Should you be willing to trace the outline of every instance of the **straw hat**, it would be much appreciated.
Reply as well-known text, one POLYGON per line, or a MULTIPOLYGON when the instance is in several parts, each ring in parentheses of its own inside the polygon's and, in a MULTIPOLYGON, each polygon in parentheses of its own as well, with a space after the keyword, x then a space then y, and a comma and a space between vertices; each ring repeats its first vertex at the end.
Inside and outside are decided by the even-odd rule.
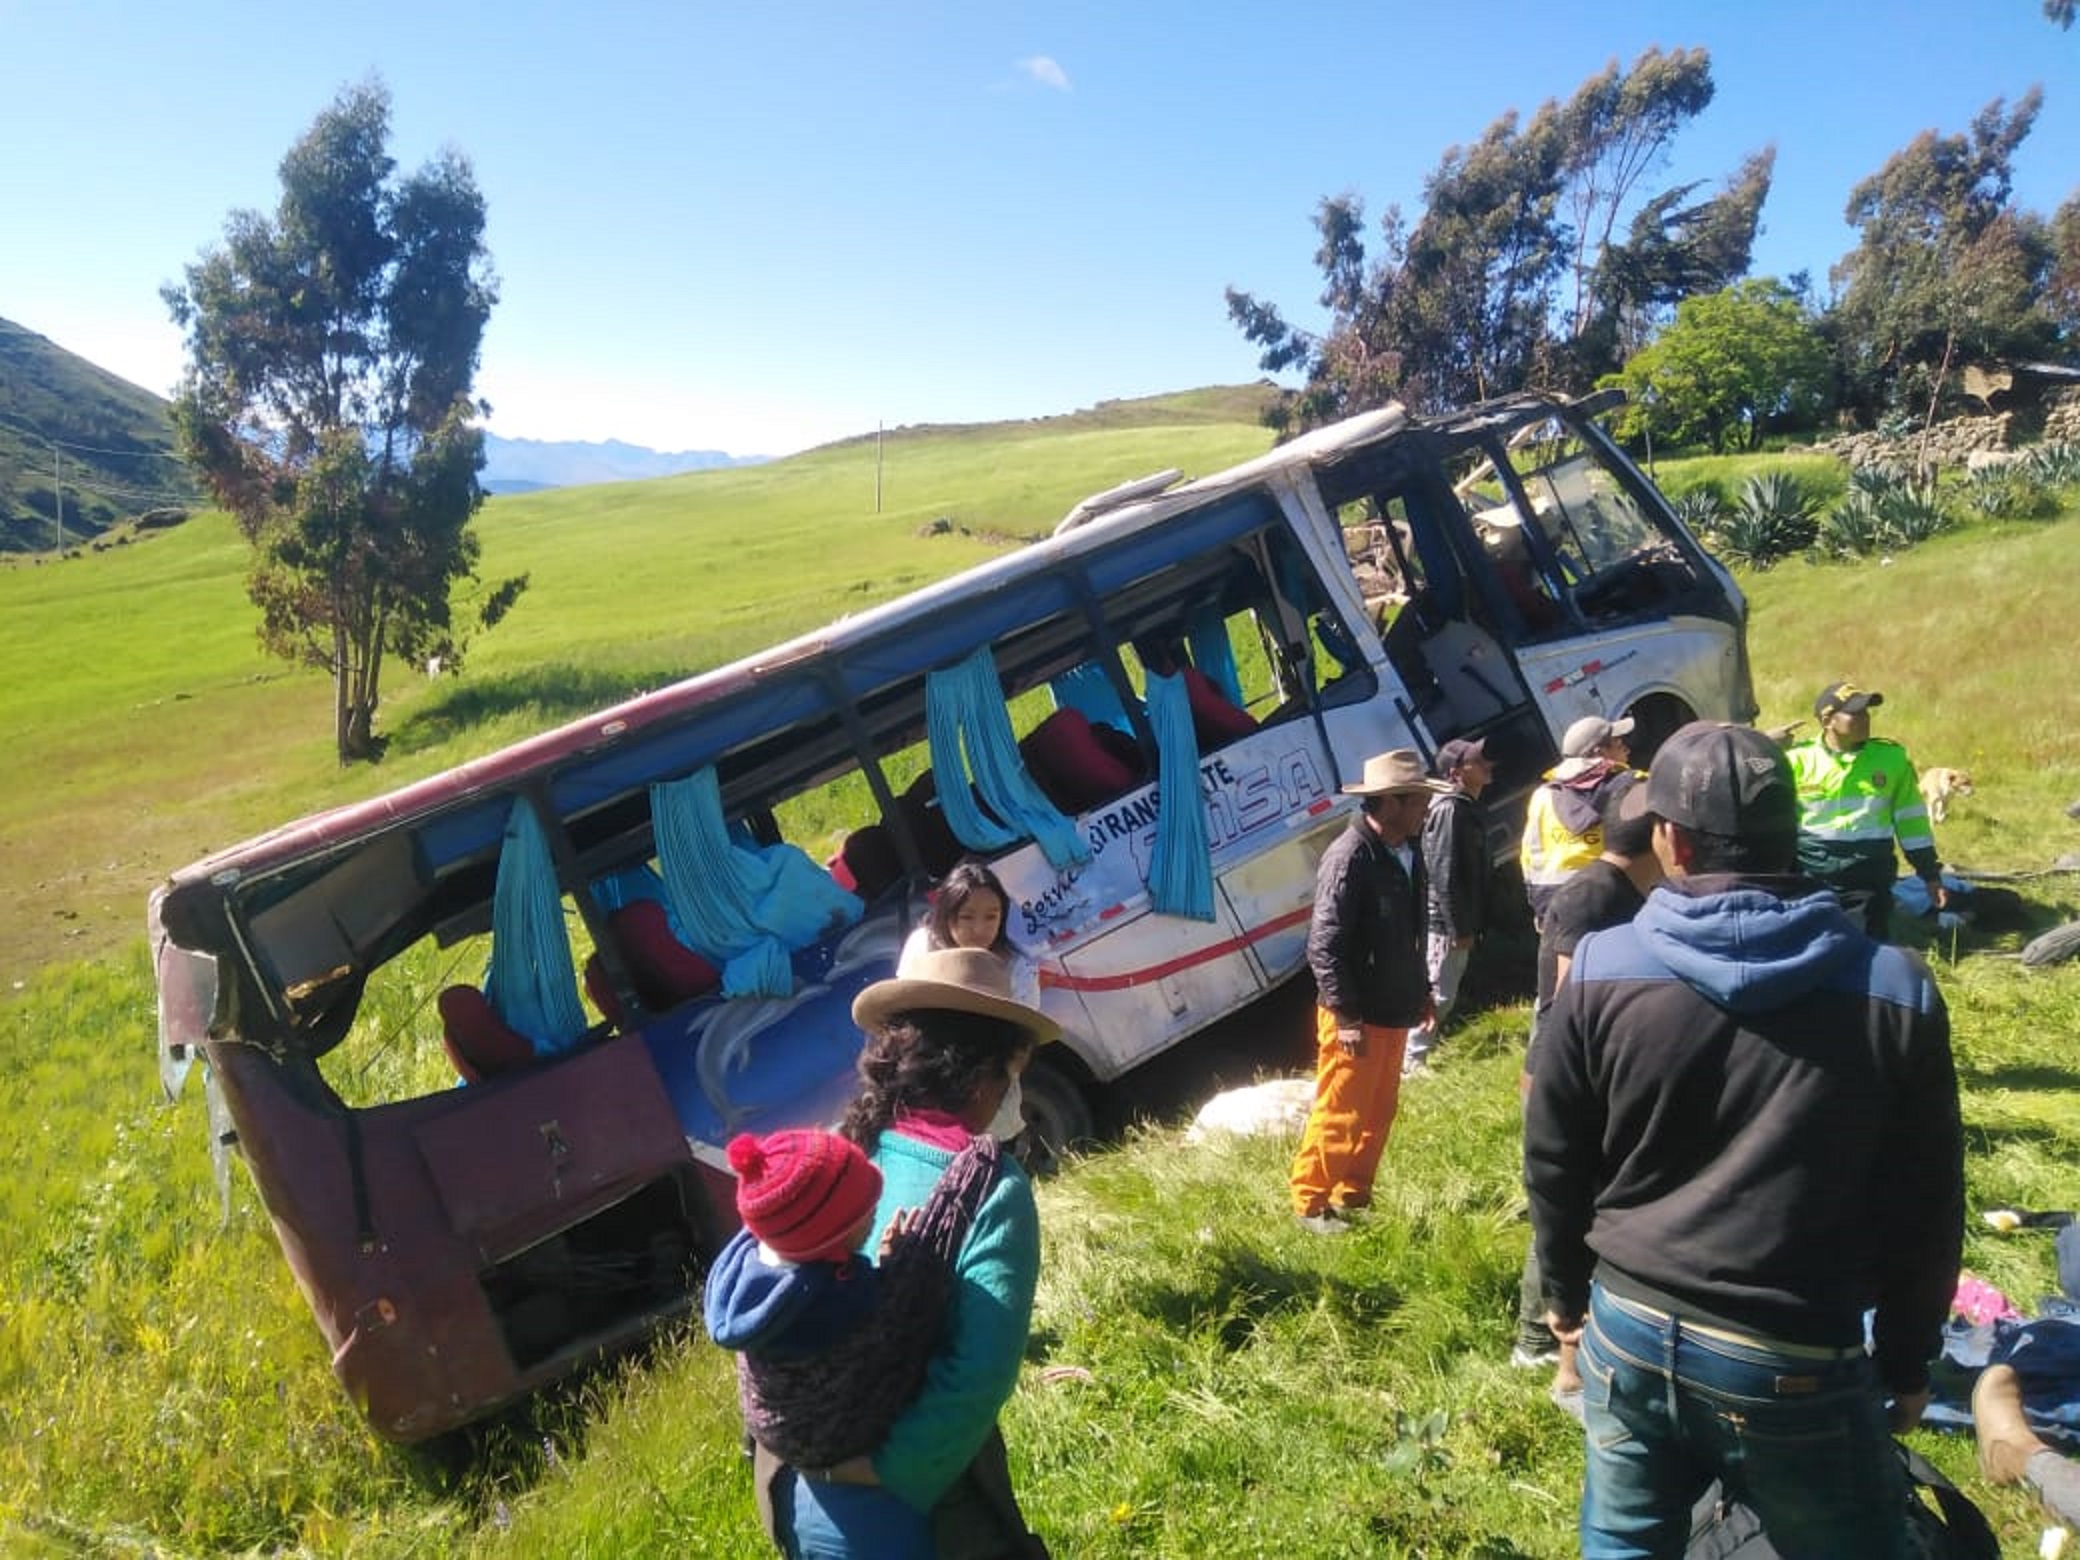
POLYGON ((1361 781, 1340 787, 1344 794, 1367 797, 1387 794, 1421 791, 1448 795, 1452 789, 1450 785, 1429 776, 1419 755, 1412 749, 1398 749, 1367 759, 1361 781))
POLYGON ((1004 959, 988 949, 949 948, 928 950, 905 959, 896 977, 871 984, 859 993, 852 1007, 853 1020, 862 1028, 874 1028, 905 1012, 927 1010, 973 1013, 1005 1020, 1025 1031, 1035 1044, 1058 1040, 1062 1027, 1039 1011, 1011 999, 1010 968, 1004 959))

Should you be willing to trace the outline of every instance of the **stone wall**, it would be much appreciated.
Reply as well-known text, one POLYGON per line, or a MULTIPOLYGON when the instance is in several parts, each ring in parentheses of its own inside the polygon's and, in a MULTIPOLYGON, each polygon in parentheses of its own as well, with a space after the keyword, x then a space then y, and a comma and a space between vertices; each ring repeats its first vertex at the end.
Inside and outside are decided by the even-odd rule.
POLYGON ((2048 399, 2043 438, 2046 443, 2080 443, 2080 386, 2062 390, 2048 399))
POLYGON ((2072 387, 2045 397, 2040 438, 2025 441, 2015 413, 2005 412, 1989 416, 1957 418, 1937 424, 1925 434, 1916 433, 1896 440, 1877 433, 1856 433, 1814 444, 1814 451, 1835 456, 1853 468, 1875 465, 1907 470, 1923 465, 1966 466, 1975 452, 2006 451, 2026 442, 2080 443, 2080 387, 2072 387))

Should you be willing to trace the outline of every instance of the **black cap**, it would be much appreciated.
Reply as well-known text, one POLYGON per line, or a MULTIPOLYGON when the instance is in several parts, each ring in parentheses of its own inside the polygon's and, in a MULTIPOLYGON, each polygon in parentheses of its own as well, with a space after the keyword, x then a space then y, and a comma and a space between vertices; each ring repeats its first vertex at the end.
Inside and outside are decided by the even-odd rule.
POLYGON ((1484 739, 1457 738, 1446 742, 1438 750, 1435 761, 1435 772, 1441 776, 1451 775, 1469 763, 1485 758, 1484 739))
POLYGON ((1830 684, 1821 690, 1814 702, 1814 714, 1823 719, 1837 711, 1859 714, 1884 703, 1882 693, 1864 690, 1852 682, 1841 681, 1830 684))
POLYGON ((1788 837, 1796 833, 1799 813, 1795 781, 1790 763, 1776 743, 1755 728, 1724 723, 1694 722, 1679 729, 1661 745, 1652 762, 1644 790, 1644 809, 1679 826, 1727 838, 1788 837))

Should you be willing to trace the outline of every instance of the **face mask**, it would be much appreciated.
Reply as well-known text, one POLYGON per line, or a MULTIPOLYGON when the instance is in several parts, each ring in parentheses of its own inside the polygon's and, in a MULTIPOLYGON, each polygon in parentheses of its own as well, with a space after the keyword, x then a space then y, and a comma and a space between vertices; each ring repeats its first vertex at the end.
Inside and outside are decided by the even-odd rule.
POLYGON ((1025 1130, 1022 1113, 1022 1092, 1020 1080, 1014 1076, 986 1130, 992 1136, 1004 1143, 1011 1143, 1025 1130))

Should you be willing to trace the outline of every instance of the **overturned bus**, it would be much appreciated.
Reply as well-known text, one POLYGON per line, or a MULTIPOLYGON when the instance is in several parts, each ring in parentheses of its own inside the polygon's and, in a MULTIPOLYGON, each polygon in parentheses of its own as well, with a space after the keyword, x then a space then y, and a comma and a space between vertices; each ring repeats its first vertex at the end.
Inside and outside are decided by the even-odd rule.
POLYGON ((176 872, 150 898, 163 1075, 171 1093, 202 1056, 214 1135, 246 1163, 345 1387, 381 1436, 411 1443, 468 1424, 693 1309, 705 1261, 734 1219, 724 1146, 734 1131, 833 1121, 850 1095, 858 1045, 848 1005, 864 983, 887 975, 936 878, 962 857, 985 857, 1010 891, 1012 941, 1040 967, 1042 1004, 1066 1032, 1023 1082, 1031 1137, 1058 1146, 1088 1130, 1092 1096, 1300 970, 1316 862, 1354 804, 1338 791, 1374 752, 1480 735, 1499 766, 1490 822, 1499 857, 1512 846, 1523 800, 1577 716, 1625 711, 1639 723, 1638 755, 1688 719, 1753 717, 1741 593, 1594 420, 1597 405, 1527 395, 1428 420, 1391 407, 1312 433, 1234 469, 1188 482, 1170 472, 1087 499, 1047 537, 916 593, 378 797, 294 822, 176 872))

